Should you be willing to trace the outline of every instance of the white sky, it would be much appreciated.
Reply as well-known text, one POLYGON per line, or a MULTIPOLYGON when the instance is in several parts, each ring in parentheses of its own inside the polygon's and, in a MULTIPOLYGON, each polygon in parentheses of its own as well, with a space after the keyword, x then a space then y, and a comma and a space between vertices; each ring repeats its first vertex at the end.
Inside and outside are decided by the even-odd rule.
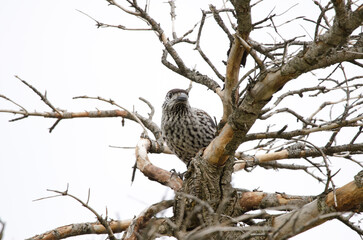
MULTIPOLYGON (((71 100, 75 96, 84 95, 111 98, 130 111, 134 108, 145 116, 150 110, 137 98, 141 96, 152 102, 156 110, 154 121, 160 123, 161 107, 165 93, 172 88, 187 88, 189 81, 171 72, 160 63, 162 46, 153 32, 129 32, 116 29, 97 29, 93 21, 75 9, 80 10, 105 23, 120 24, 130 27, 145 27, 142 21, 127 16, 113 7, 108 7, 105 0, 70 0, 60 1, 38 0, 2 0, 0 11, 0 92, 30 110, 51 111, 31 90, 14 78, 15 74, 27 81, 43 93, 46 89, 49 100, 57 107, 71 111, 77 111, 115 108, 106 104, 90 100, 71 100)), ((100 213, 104 214, 107 205, 109 217, 116 219, 127 219, 139 214, 146 207, 165 198, 171 198, 173 193, 169 189, 147 179, 138 171, 134 184, 130 183, 132 169, 135 159, 133 150, 109 148, 109 145, 124 146, 135 146, 141 132, 140 127, 128 120, 122 128, 120 119, 78 119, 61 121, 50 135, 47 129, 55 123, 53 119, 31 118, 9 123, 14 116, 0 113, 0 219, 6 222, 5 240, 23 239, 67 224, 95 221, 95 217, 87 210, 69 198, 61 197, 33 202, 34 199, 52 195, 46 189, 64 190, 69 182, 71 193, 86 200, 89 187, 91 191, 90 205, 100 213)), ((250 189, 258 188, 263 191, 305 195, 321 193, 325 186, 299 172, 278 171, 257 169, 250 173, 242 172, 235 174, 233 182, 235 186, 250 189)), ((212 19, 208 19, 202 41, 202 46, 221 71, 228 47, 227 39, 215 25, 212 19)), ((208 9, 206 2, 197 3, 189 1, 177 1, 177 28, 179 35, 192 27, 201 17, 200 8, 208 9)), ((328 239, 359 239, 358 235, 341 223, 332 221, 294 238, 301 240, 330 234, 328 239)), ((221 105, 218 99, 212 92, 194 84, 190 99, 193 106, 203 108, 218 119, 221 115, 221 105)), ((151 1, 150 14, 159 21, 170 36, 169 4, 151 1)), ((360 169, 345 160, 339 159, 332 163, 337 168, 344 167, 335 180, 337 187, 349 182, 360 169)), ((172 156, 154 155, 150 157, 155 164, 168 170, 174 168, 178 171, 186 170, 181 161, 172 156)), ((208 74, 212 73, 193 51, 188 52, 183 50, 181 55, 185 58, 188 65, 208 74)), ((290 16, 314 14, 316 9, 311 2, 294 7, 290 16)), ((305 35, 304 30, 298 25, 290 25, 284 30, 287 35, 305 35)), ((267 6, 254 13, 255 20, 263 19, 273 6, 267 6)), ((0 98, 0 109, 16 109, 18 108, 0 98)), ((276 12, 280 13, 298 1, 280 1, 287 5, 277 8, 276 12)), ((76 239, 104 239, 104 236, 83 236, 76 239)), ((269 37, 260 33, 252 36, 259 40, 269 37)), ((258 123, 259 131, 265 131, 265 123, 258 123)), ((214 5, 221 6, 221 0, 214 5)))

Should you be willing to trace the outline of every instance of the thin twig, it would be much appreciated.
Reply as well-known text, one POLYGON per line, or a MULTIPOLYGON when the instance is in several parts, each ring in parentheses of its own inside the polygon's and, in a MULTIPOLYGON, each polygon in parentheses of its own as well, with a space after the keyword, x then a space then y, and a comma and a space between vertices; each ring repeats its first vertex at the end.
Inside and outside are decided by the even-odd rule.
POLYGON ((26 115, 27 111, 24 107, 17 103, 5 96, 0 94, 0 98, 2 98, 14 104, 22 109, 25 113, 26 115))
POLYGON ((58 119, 57 119, 53 125, 49 128, 49 132, 50 134, 59 123, 62 119, 60 118, 58 119))
POLYGON ((172 35, 174 40, 177 39, 177 36, 175 28, 176 13, 175 8, 176 10, 175 1, 176 0, 169 0, 168 2, 170 6, 170 12, 172 27, 172 35))
POLYGON ((73 99, 93 99, 102 101, 112 104, 110 105, 114 105, 125 111, 133 117, 136 122, 138 122, 143 129, 143 133, 145 137, 148 136, 147 130, 142 122, 139 118, 135 113, 131 112, 125 108, 121 106, 111 99, 108 100, 104 98, 98 96, 98 97, 80 96, 75 96, 77 97, 73 97, 73 99))
POLYGON ((142 97, 139 97, 139 101, 140 100, 147 104, 151 111, 149 114, 148 112, 149 120, 152 120, 153 116, 154 116, 155 110, 153 106, 149 101, 142 97))
POLYGON ((206 63, 207 63, 217 76, 219 78, 224 82, 225 81, 225 77, 221 74, 219 72, 212 62, 210 60, 203 51, 200 46, 200 42, 202 30, 205 22, 206 15, 205 11, 202 11, 202 18, 201 20, 199 29, 196 42, 196 46, 195 48, 199 53, 206 63))
MULTIPOLYGON (((41 198, 34 200, 35 201, 43 200, 45 199, 63 196, 68 196, 79 202, 82 206, 86 208, 90 211, 96 216, 98 221, 104 226, 107 231, 108 236, 110 240, 117 240, 113 233, 112 229, 111 229, 109 223, 108 225, 107 219, 102 218, 102 216, 96 212, 93 208, 88 205, 89 197, 89 195, 88 196, 87 202, 84 202, 77 197, 71 194, 69 194, 69 184, 67 184, 67 189, 64 191, 55 190, 47 189, 47 191, 56 193, 57 195, 41 198)), ((90 194, 89 190, 88 193, 88 194, 90 194)))
POLYGON ((330 170, 328 161, 329 161, 325 153, 318 147, 314 144, 309 141, 301 139, 297 139, 297 141, 302 141, 312 146, 321 153, 321 155, 323 158, 325 164, 326 172, 327 179, 326 184, 324 191, 326 194, 329 192, 329 183, 331 183, 333 191, 333 194, 335 207, 337 207, 336 190, 335 185, 332 178, 335 174, 332 175, 330 170))
POLYGON ((119 8, 123 11, 131 15, 138 16, 140 16, 140 13, 136 12, 133 12, 118 4, 115 1, 111 0, 105 0, 111 4, 109 5, 113 5, 119 8))
POLYGON ((27 82, 16 75, 15 74, 15 78, 19 79, 22 82, 31 89, 39 96, 40 96, 41 100, 47 105, 55 112, 56 112, 60 115, 62 115, 62 113, 51 104, 47 98, 46 93, 44 95, 40 93, 37 89, 28 83, 27 82))
POLYGON ((98 28, 105 28, 109 27, 116 28, 124 30, 133 31, 149 31, 153 29, 149 28, 129 28, 119 24, 119 25, 106 24, 99 21, 87 14, 80 10, 76 9, 76 11, 77 11, 88 17, 94 21, 96 22, 97 29, 98 28))

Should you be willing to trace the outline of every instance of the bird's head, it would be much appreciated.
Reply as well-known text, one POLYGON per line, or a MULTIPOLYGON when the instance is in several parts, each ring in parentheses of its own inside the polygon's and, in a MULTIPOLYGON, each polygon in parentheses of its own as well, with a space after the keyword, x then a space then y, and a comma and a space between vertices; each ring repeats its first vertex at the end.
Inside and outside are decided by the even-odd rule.
POLYGON ((188 97, 189 99, 188 93, 186 90, 180 89, 171 89, 166 95, 165 100, 163 105, 163 109, 167 111, 182 111, 189 108, 190 106, 189 107, 188 97))

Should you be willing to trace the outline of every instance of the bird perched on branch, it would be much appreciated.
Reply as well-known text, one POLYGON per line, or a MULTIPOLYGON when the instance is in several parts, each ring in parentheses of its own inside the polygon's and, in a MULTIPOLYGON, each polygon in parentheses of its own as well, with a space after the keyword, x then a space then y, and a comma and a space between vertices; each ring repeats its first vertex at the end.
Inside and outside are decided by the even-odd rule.
POLYGON ((171 150, 185 163, 189 163, 199 150, 209 145, 215 135, 216 127, 212 119, 205 111, 190 107, 188 100, 188 91, 181 89, 171 89, 166 96, 162 108, 162 118, 161 127, 164 139, 171 150))

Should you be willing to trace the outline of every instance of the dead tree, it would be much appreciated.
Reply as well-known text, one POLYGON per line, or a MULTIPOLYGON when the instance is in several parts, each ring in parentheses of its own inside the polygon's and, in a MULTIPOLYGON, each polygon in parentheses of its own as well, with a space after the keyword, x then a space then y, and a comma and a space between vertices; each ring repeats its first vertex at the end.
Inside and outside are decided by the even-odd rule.
POLYGON ((51 190, 57 194, 72 197, 97 215, 98 222, 67 225, 30 239, 58 239, 85 234, 108 234, 109 239, 116 239, 113 233, 124 232, 123 239, 153 239, 160 236, 173 236, 179 239, 286 239, 332 219, 338 219, 362 236, 363 230, 349 220, 355 214, 363 212, 363 182, 362 161, 363 145, 361 133, 363 128, 362 99, 362 81, 363 35, 359 30, 363 21, 363 6, 357 1, 313 1, 312 5, 320 9, 320 14, 314 19, 299 17, 289 20, 279 25, 275 22, 282 16, 273 12, 260 21, 252 22, 251 9, 257 9, 262 1, 251 2, 247 0, 226 2, 221 9, 212 5, 202 11, 200 21, 189 31, 179 35, 175 30, 176 10, 175 0, 169 0, 172 30, 168 35, 156 18, 149 13, 149 0, 142 4, 135 0, 126 0, 121 3, 111 0, 107 0, 110 6, 145 21, 146 28, 136 29, 128 26, 106 24, 92 18, 97 26, 125 30, 154 31, 163 46, 161 62, 170 70, 214 92, 220 99, 223 106, 223 115, 218 124, 218 134, 206 149, 201 150, 190 163, 183 178, 169 171, 155 166, 149 161, 148 154, 158 153, 171 154, 163 142, 159 125, 152 120, 154 108, 147 100, 141 99, 151 107, 151 114, 147 117, 126 109, 109 98, 81 96, 76 98, 96 99, 114 105, 118 109, 78 112, 67 112, 52 105, 45 95, 21 78, 16 77, 34 91, 51 110, 47 112, 31 112, 4 95, 0 97, 15 104, 20 110, 0 110, 4 113, 11 113, 20 116, 10 121, 38 116, 56 119, 51 131, 64 119, 87 117, 118 117, 139 123, 144 131, 136 147, 136 168, 151 180, 169 187, 175 191, 175 199, 152 205, 135 219, 119 221, 108 221, 96 213, 89 205, 66 191, 51 190), (286 194, 235 189, 231 184, 231 173, 244 169, 250 170, 256 167, 301 170, 325 184, 325 190, 318 196, 294 196, 286 194), (209 17, 215 19, 208 24, 215 24, 227 35, 228 56, 223 73, 214 63, 218 60, 208 58, 208 52, 203 51, 201 38, 209 17), (343 186, 335 186, 329 158, 333 156, 357 164, 357 174, 343 186), (215 75, 209 76, 189 67, 190 63, 178 53, 176 46, 185 44, 195 49, 215 75), (310 39, 305 36, 297 36, 291 39, 284 39, 279 32, 280 25, 293 24, 299 21, 306 21, 314 24, 314 34, 310 39), (258 119, 267 123, 269 119, 287 116, 295 118, 299 125, 291 130, 288 125, 272 126, 266 124, 267 130, 259 132, 249 132, 258 119), (317 99, 318 104, 313 106, 308 116, 285 103, 294 96, 303 99, 310 98, 317 99), (313 86, 302 87, 300 75, 328 67, 332 70, 323 77, 312 78, 313 86), (278 40, 271 42, 250 37, 252 32, 262 28, 272 32, 278 40), (254 144, 253 149, 265 152, 258 155, 239 151, 239 147, 249 142, 254 144), (316 145, 310 138, 324 132, 330 134, 329 139, 316 145), (307 160, 305 165, 280 163, 276 160, 299 158, 307 160), (156 213, 173 206, 173 218, 156 217, 156 213), (339 134, 349 128, 349 140, 345 142, 338 141, 339 134), (294 81, 299 87, 286 91, 283 86, 294 81), (331 95, 340 96, 333 101, 327 101, 322 97, 331 95), (318 169, 320 176, 311 173, 310 168, 318 169), (279 215, 270 213, 270 209, 280 211, 279 215), (352 69, 348 74, 345 69, 347 65, 352 69), (337 72, 341 72, 340 77, 335 77, 337 72))

